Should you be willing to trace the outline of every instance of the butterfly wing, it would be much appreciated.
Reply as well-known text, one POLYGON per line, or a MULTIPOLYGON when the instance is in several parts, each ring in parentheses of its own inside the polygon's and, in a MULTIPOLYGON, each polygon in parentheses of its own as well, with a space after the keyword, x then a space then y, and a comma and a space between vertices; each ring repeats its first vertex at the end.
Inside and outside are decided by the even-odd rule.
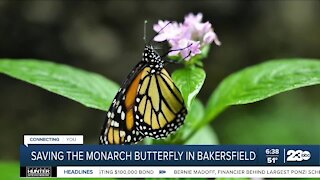
POLYGON ((139 62, 135 67, 131 73, 128 76, 126 80, 122 85, 115 97, 107 113, 107 116, 101 132, 100 139, 100 144, 128 144, 135 143, 142 140, 143 136, 136 129, 134 114, 133 109, 140 80, 142 74, 142 70, 145 68, 145 63, 139 62))
POLYGON ((167 137, 170 133, 174 132, 183 124, 185 117, 187 113, 182 96, 180 92, 173 82, 170 76, 165 69, 161 69, 158 73, 151 73, 151 68, 147 67, 141 72, 141 79, 136 100, 135 110, 136 122, 136 126, 139 131, 145 136, 156 138, 163 138, 167 137))
POLYGON ((142 140, 144 137, 163 138, 167 137, 170 133, 175 132, 183 123, 187 113, 182 96, 178 89, 173 82, 170 76, 164 68, 164 61, 162 61, 160 56, 154 51, 152 47, 146 46, 143 54, 143 58, 128 76, 126 81, 124 82, 116 96, 107 114, 107 117, 103 126, 100 137, 100 144, 128 144, 135 143, 142 140))

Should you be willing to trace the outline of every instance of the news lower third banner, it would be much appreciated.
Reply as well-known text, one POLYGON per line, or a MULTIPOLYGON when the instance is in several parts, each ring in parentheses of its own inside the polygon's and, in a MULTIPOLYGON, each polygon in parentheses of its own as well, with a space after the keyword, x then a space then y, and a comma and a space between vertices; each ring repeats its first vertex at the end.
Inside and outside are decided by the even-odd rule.
POLYGON ((320 177, 320 145, 83 145, 83 138, 81 135, 71 136, 28 136, 24 138, 25 142, 20 147, 20 177, 69 177, 120 178, 132 177, 135 178, 158 177, 253 177, 263 177, 267 178, 278 177, 320 177))

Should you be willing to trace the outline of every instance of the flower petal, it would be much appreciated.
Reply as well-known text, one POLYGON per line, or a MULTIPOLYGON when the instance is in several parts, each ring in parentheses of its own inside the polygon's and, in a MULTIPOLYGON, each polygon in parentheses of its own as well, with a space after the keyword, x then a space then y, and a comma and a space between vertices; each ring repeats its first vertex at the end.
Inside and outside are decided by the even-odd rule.
POLYGON ((167 38, 166 34, 161 33, 161 34, 156 35, 153 40, 157 42, 162 42, 167 40, 167 38))
POLYGON ((216 34, 213 30, 212 25, 209 21, 202 23, 203 13, 192 14, 194 13, 190 13, 185 16, 183 23, 172 22, 159 20, 158 23, 153 26, 153 29, 159 34, 154 37, 154 41, 161 42, 167 40, 173 51, 169 53, 170 56, 174 56, 179 55, 187 60, 196 55, 201 53, 201 49, 206 45, 210 45, 213 41, 217 46, 222 45, 218 38, 216 34))
POLYGON ((184 20, 184 24, 192 25, 192 24, 196 23, 200 23, 202 20, 203 15, 202 13, 198 13, 197 15, 192 14, 194 13, 190 13, 186 16, 185 16, 184 20))
POLYGON ((166 21, 160 20, 159 19, 158 24, 154 24, 153 27, 154 31, 159 32, 160 32, 160 30, 166 26, 169 22, 170 21, 164 20, 166 21))

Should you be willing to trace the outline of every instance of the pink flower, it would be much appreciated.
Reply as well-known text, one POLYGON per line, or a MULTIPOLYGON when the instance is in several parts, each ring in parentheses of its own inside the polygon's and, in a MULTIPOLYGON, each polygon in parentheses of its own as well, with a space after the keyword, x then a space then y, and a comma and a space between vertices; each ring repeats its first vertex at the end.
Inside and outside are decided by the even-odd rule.
POLYGON ((221 43, 218 39, 216 33, 214 33, 213 31, 211 32, 206 33, 203 37, 203 42, 206 44, 210 44, 214 41, 215 44, 219 46, 221 45, 221 43))
POLYGON ((182 49, 178 51, 173 51, 168 54, 171 56, 176 56, 180 54, 181 54, 181 56, 187 60, 188 60, 192 57, 196 55, 201 53, 200 47, 201 49, 200 41, 196 41, 184 39, 182 39, 177 41, 173 40, 169 41, 169 42, 171 45, 171 49, 173 50, 178 49, 182 49), (189 48, 186 48, 187 47, 189 48))
POLYGON ((213 42, 220 47, 221 43, 216 34, 213 30, 211 23, 207 22, 202 22, 203 17, 202 13, 195 14, 189 13, 184 19, 183 23, 172 22, 159 20, 158 23, 153 26, 153 28, 158 34, 154 39, 154 41, 161 42, 167 40, 171 46, 171 50, 176 50, 181 49, 178 51, 173 51, 168 55, 172 56, 180 55, 187 60, 196 55, 201 54, 201 50, 204 46, 209 45, 213 42))
POLYGON ((159 20, 158 23, 153 26, 153 29, 158 32, 162 29, 161 33, 154 37, 154 41, 161 42, 166 40, 173 39, 177 38, 181 32, 181 28, 180 30, 179 25, 175 22, 173 22, 169 24, 169 21, 165 21, 159 20), (166 28, 163 28, 164 27, 166 28))

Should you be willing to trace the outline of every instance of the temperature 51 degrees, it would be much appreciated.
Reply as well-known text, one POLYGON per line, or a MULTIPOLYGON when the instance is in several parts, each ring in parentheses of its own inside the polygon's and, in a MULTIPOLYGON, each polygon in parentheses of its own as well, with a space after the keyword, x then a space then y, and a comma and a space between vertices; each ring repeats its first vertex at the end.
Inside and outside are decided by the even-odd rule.
POLYGON ((278 157, 267 157, 267 163, 270 164, 275 164, 278 159, 278 157))

